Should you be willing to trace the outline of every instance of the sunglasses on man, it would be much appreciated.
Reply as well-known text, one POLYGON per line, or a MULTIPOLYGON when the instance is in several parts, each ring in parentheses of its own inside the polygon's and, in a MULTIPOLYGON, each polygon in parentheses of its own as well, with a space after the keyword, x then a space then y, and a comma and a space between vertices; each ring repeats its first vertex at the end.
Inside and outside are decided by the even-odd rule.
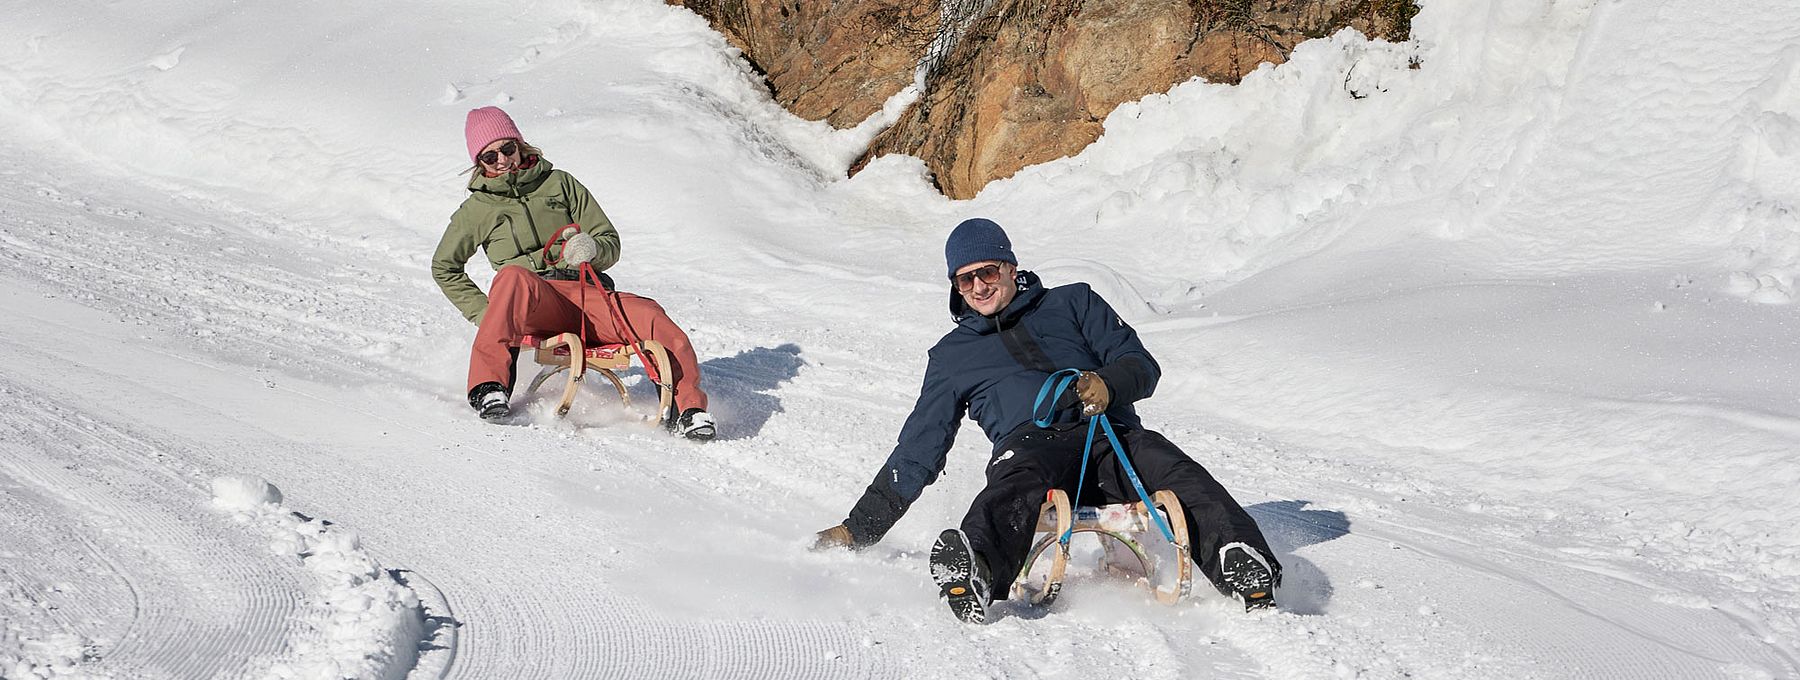
POLYGON ((977 279, 990 286, 997 285, 1001 278, 1002 266, 997 264, 990 264, 979 268, 953 276, 952 280, 959 292, 967 292, 973 288, 974 283, 977 279))
POLYGON ((508 141, 496 150, 489 150, 479 155, 477 160, 486 165, 492 165, 496 163, 501 156, 513 156, 518 150, 517 146, 513 141, 508 141))

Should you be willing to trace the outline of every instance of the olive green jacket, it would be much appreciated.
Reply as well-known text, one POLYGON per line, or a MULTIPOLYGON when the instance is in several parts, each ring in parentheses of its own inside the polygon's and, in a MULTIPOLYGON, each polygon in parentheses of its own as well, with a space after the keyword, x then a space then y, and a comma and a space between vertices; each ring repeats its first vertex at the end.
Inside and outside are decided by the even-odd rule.
POLYGON ((488 305, 488 298, 466 273, 465 267, 478 249, 484 250, 495 271, 506 265, 521 265, 541 274, 547 271, 543 249, 559 230, 574 222, 595 239, 600 247, 592 265, 602 271, 619 261, 620 247, 618 232, 585 187, 565 171, 554 170, 550 162, 540 159, 532 167, 490 179, 477 172, 467 185, 471 194, 452 216, 432 259, 432 275, 448 299, 472 322, 479 324, 488 305))

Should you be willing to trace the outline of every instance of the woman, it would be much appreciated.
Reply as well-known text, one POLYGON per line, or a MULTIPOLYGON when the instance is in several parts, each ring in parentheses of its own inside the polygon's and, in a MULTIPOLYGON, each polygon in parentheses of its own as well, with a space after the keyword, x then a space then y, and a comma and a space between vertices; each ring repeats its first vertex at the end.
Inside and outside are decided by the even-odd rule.
MULTIPOLYGON (((569 224, 580 228, 562 250, 594 252, 589 262, 599 272, 618 262, 620 247, 617 231, 583 185, 542 157, 540 150, 526 143, 511 118, 497 106, 470 110, 464 130, 471 162, 470 195, 454 213, 432 259, 433 276, 449 300, 479 329, 472 349, 467 383, 469 402, 485 420, 500 420, 511 414, 508 401, 516 376, 517 342, 525 335, 547 336, 580 329, 584 315, 593 340, 622 344, 636 337, 661 343, 669 351, 676 413, 668 426, 689 439, 709 441, 716 431, 699 378, 698 363, 688 338, 654 300, 626 293, 616 294, 627 327, 620 327, 598 290, 546 262, 546 246, 569 224), (478 248, 484 251, 497 273, 487 294, 482 293, 464 270, 478 248), (583 285, 590 286, 585 311, 580 304, 583 285)), ((555 265, 573 268, 580 263, 558 261, 555 265)))

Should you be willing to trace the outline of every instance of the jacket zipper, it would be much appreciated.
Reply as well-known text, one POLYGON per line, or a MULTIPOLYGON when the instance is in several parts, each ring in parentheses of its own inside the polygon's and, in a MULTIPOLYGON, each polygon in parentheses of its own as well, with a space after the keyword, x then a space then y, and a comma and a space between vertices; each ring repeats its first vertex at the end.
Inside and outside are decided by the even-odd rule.
MULTIPOLYGON (((508 183, 513 192, 513 198, 518 201, 525 216, 530 230, 534 237, 533 241, 541 241, 525 197, 520 194, 517 182, 517 173, 510 173, 508 179, 508 183)), ((540 242, 528 250, 524 249, 516 234, 516 230, 509 228, 509 233, 515 242, 515 246, 520 248, 520 253, 530 259, 533 254, 545 245, 540 242)))

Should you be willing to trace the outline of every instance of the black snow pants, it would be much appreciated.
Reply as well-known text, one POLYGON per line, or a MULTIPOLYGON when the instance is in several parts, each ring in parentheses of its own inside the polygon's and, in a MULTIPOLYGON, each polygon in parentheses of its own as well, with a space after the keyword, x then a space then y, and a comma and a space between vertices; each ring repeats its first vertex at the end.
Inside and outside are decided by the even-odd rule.
MULTIPOLYGON (((987 469, 987 485, 975 498, 961 525, 974 551, 983 558, 991 573, 994 600, 1003 599, 1028 557, 1040 511, 1050 488, 1066 490, 1074 502, 1087 426, 1062 431, 1026 428, 1010 436, 996 449, 987 469)), ((1175 494, 1185 510, 1193 559, 1205 577, 1217 586, 1222 583, 1218 552, 1226 543, 1241 542, 1260 550, 1279 574, 1280 567, 1255 521, 1200 464, 1158 433, 1141 429, 1116 431, 1127 449, 1128 458, 1149 494, 1165 488, 1175 494)), ((1100 505, 1140 501, 1103 430, 1097 431, 1079 504, 1100 505)))

